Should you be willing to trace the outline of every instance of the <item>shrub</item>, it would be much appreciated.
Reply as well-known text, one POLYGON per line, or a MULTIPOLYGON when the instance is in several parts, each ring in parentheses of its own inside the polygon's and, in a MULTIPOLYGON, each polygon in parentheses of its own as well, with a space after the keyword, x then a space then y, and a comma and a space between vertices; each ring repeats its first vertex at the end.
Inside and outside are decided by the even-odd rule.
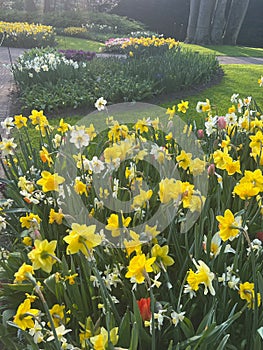
MULTIPOLYGON (((148 104, 135 118, 133 109, 129 125, 114 118, 103 97, 96 101, 96 105, 103 113, 90 115, 78 125, 69 125, 63 119, 51 127, 43 111, 33 110, 28 118, 21 115, 6 119, 1 126, 13 136, 3 140, 0 145, 4 159, 6 200, 1 201, 0 229, 3 236, 10 244, 2 249, 0 302, 0 341, 12 349, 40 348, 46 350, 77 347, 83 349, 112 349, 116 347, 141 350, 201 348, 207 350, 212 348, 240 350, 261 348, 263 323, 262 310, 263 283, 262 274, 262 200, 263 190, 262 157, 263 122, 253 100, 232 95, 230 110, 223 116, 217 117, 208 100, 198 102, 197 111, 208 117, 202 129, 196 130, 194 124, 184 124, 179 116, 187 115, 188 101, 183 101, 165 111, 151 109, 148 104), (28 132, 39 134, 39 146, 32 146, 28 132), (98 127, 100 120, 107 123, 102 129, 98 127)), ((127 116, 126 110, 119 118, 123 121, 127 116)))
POLYGON ((18 22, 11 23, 7 22, 0 22, 0 32, 4 37, 3 45, 6 46, 27 48, 38 47, 55 46, 55 34, 51 26, 47 26, 35 24, 22 23, 18 22))

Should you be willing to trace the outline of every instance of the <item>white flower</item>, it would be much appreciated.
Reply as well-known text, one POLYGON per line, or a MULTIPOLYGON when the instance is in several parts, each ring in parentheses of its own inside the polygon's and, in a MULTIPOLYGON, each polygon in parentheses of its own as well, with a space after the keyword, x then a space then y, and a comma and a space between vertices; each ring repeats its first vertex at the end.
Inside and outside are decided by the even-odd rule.
POLYGON ((0 233, 1 231, 6 229, 6 222, 4 217, 2 216, 0 216, 0 233))
POLYGON ((44 334, 43 336, 42 330, 45 325, 45 322, 41 322, 41 325, 36 319, 35 322, 34 327, 29 330, 29 334, 33 337, 33 340, 35 344, 41 343, 44 339, 44 334))
POLYGON ((4 129, 6 134, 9 135, 11 130, 14 126, 13 119, 12 117, 9 117, 7 118, 2 122, 1 123, 2 128, 4 129))
POLYGON ((236 94, 234 93, 231 97, 230 99, 231 103, 237 103, 237 99, 239 95, 240 94, 236 94))
POLYGON ((43 71, 47 72, 49 69, 47 64, 45 64, 41 67, 43 71))
POLYGON ((184 317, 185 313, 186 312, 182 312, 178 313, 174 311, 171 314, 172 322, 175 326, 176 327, 179 322, 182 322, 185 316, 184 317))
POLYGON ((14 140, 14 138, 9 139, 5 138, 4 137, 0 143, 0 151, 2 151, 2 155, 4 156, 9 155, 14 155, 14 151, 17 146, 18 145, 13 142, 14 140))
POLYGON ((113 183, 114 183, 113 186, 113 190, 112 197, 116 199, 117 199, 118 192, 119 188, 119 179, 114 178, 113 183))
MULTIPOLYGON (((55 329, 58 340, 62 342, 67 342, 66 338, 64 337, 63 336, 68 333, 72 331, 71 329, 66 329, 64 325, 62 325, 56 328, 55 329)), ((47 341, 51 341, 55 339, 53 333, 51 332, 52 335, 47 339, 47 341)))
POLYGON ((95 103, 95 108, 99 109, 97 110, 100 111, 104 110, 107 103, 107 101, 102 97, 100 97, 95 103))
POLYGON ((102 172, 105 168, 105 167, 104 163, 97 158, 97 156, 94 156, 90 162, 89 160, 89 166, 90 170, 94 172, 94 173, 98 173, 102 172))
POLYGON ((227 123, 227 125, 235 125, 237 122, 237 117, 235 113, 228 113, 230 114, 226 114, 225 119, 227 123))
POLYGON ((80 130, 73 130, 71 133, 71 135, 70 142, 75 144, 75 146, 79 149, 83 147, 84 146, 88 146, 89 144, 90 138, 88 134, 82 129, 78 129, 80 130))
POLYGON ((207 121, 208 122, 205 122, 206 133, 208 137, 209 136, 214 132, 216 131, 216 127, 215 129, 217 123, 217 119, 218 117, 216 116, 214 117, 209 117, 207 121))

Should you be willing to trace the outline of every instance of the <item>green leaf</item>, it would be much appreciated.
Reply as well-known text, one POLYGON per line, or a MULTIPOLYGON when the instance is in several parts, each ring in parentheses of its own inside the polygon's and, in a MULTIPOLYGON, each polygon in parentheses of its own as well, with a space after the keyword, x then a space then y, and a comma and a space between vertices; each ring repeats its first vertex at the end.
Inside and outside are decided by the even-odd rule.
POLYGON ((225 346, 230 336, 230 334, 226 334, 228 335, 224 335, 226 336, 222 339, 217 348, 217 350, 224 350, 225 348, 225 346))
POLYGON ((9 309, 8 309, 4 311, 2 315, 2 322, 5 327, 7 326, 7 322, 14 316, 15 312, 15 310, 9 309))
POLYGON ((131 338, 130 331, 130 312, 131 311, 127 310, 124 316, 121 321, 119 328, 119 339, 118 343, 121 347, 125 347, 127 348, 129 346, 131 338))
POLYGON ((263 327, 260 327, 257 331, 260 336, 262 339, 263 341, 263 327))
POLYGON ((129 350, 137 350, 138 348, 139 335, 139 331, 137 322, 134 322, 132 330, 131 340, 129 348, 129 350))
POLYGON ((173 340, 171 340, 169 344, 169 346, 167 350, 172 350, 173 344, 173 340))
POLYGON ((183 332, 186 337, 186 338, 190 338, 190 337, 194 336, 195 332, 194 328, 191 322, 188 318, 185 317, 183 321, 183 322, 180 323, 180 326, 183 332))

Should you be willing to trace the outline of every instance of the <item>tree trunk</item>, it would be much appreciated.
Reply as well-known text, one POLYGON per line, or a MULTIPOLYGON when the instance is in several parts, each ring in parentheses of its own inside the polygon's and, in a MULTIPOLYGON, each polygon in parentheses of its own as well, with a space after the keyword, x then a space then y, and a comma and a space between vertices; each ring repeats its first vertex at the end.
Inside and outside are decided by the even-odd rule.
POLYGON ((49 0, 45 0, 44 3, 44 13, 51 12, 52 8, 51 5, 51 1, 49 0))
POLYGON ((218 45, 222 44, 223 42, 223 36, 226 24, 227 19, 226 12, 226 8, 229 1, 230 0, 217 0, 216 8, 212 24, 211 35, 211 44, 218 45))
POLYGON ((224 44, 231 45, 236 45, 237 39, 243 22, 246 14, 249 3, 250 0, 232 0, 230 11, 228 18, 225 32, 223 40, 224 44))
POLYGON ((195 35, 196 31, 196 27, 198 19, 199 12, 200 0, 191 0, 190 3, 190 9, 188 22, 187 31, 187 35, 185 41, 186 42, 188 43, 192 43, 194 40, 195 35))
POLYGON ((24 10, 27 12, 35 12, 37 9, 36 5, 34 1, 35 0, 25 0, 24 3, 24 10))
POLYGON ((214 14, 216 2, 216 0, 201 0, 200 4, 199 13, 196 29, 196 34, 194 40, 195 43, 200 44, 209 44, 211 43, 210 36, 212 18, 214 14))

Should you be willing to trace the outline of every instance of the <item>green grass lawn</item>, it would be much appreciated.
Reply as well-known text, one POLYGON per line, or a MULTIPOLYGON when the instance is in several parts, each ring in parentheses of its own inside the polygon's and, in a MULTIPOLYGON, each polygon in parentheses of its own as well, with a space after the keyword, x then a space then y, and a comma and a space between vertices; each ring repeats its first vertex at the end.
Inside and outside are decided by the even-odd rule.
POLYGON ((104 44, 98 42, 85 39, 77 38, 62 36, 58 36, 56 37, 58 44, 57 48, 60 49, 66 50, 67 49, 77 50, 92 51, 99 52, 100 48, 104 46, 104 44))
POLYGON ((182 43, 180 45, 184 48, 190 49, 196 51, 200 53, 209 54, 213 54, 219 56, 230 56, 237 57, 241 56, 254 57, 263 57, 263 48, 241 47, 243 46, 229 46, 225 45, 219 46, 202 46, 190 44, 186 44, 182 43))
MULTIPOLYGON (((187 96, 187 91, 184 100, 189 100, 189 109, 184 118, 196 120, 199 125, 204 121, 206 115, 202 113, 200 114, 196 112, 196 105, 198 101, 204 101, 209 98, 211 104, 217 115, 224 115, 228 112, 228 108, 231 107, 230 97, 235 93, 239 93, 240 98, 244 98, 251 95, 256 101, 259 107, 263 110, 263 88, 260 88, 257 81, 263 74, 263 66, 257 65, 223 65, 224 76, 220 84, 216 85, 201 92, 193 96, 187 96)), ((161 106, 167 108, 179 103, 179 99, 162 103, 161 106)))
MULTIPOLYGON (((180 43, 180 45, 184 48, 190 49, 194 51, 198 51, 200 53, 209 54, 213 54, 219 56, 231 56, 236 57, 240 56, 255 57, 263 57, 263 48, 258 48, 238 46, 228 46, 224 45, 220 46, 203 46, 190 44, 180 43)), ((72 49, 79 50, 92 51, 99 52, 100 48, 104 46, 102 43, 85 39, 71 37, 61 36, 57 36, 58 46, 59 49, 72 49)))
MULTIPOLYGON (((178 113, 179 117, 186 121, 195 121, 199 129, 202 128, 207 117, 207 113, 196 113, 196 105, 198 101, 204 101, 209 98, 215 115, 224 115, 228 112, 228 108, 232 106, 229 98, 235 93, 239 93, 240 98, 244 98, 251 95, 256 101, 259 107, 263 110, 263 86, 261 89, 257 82, 258 78, 263 74, 263 66, 257 65, 223 65, 225 75, 219 84, 205 90, 195 95, 189 96, 186 91, 183 99, 189 101, 189 109, 186 114, 178 113)), ((142 110, 134 115, 124 109, 117 117, 116 113, 110 111, 110 115, 114 116, 118 120, 122 122, 130 122, 143 117, 150 117, 154 119, 158 112, 158 106, 153 107, 152 111, 148 106, 145 110, 142 110)), ((46 114, 51 125, 58 126, 59 119, 63 117, 66 122, 73 125, 82 120, 84 114, 81 115, 76 112, 62 112, 50 118, 48 112, 46 114)), ((102 130, 105 128, 105 120, 107 116, 105 113, 97 113, 89 115, 90 108, 85 113, 90 116, 87 123, 93 123, 102 130)), ((171 107, 180 103, 180 98, 173 100, 168 100, 159 105, 164 108, 163 112, 161 116, 166 119, 165 112, 166 108, 171 107)), ((33 144, 37 147, 39 140, 39 135, 34 129, 30 128, 29 134, 33 144)))

